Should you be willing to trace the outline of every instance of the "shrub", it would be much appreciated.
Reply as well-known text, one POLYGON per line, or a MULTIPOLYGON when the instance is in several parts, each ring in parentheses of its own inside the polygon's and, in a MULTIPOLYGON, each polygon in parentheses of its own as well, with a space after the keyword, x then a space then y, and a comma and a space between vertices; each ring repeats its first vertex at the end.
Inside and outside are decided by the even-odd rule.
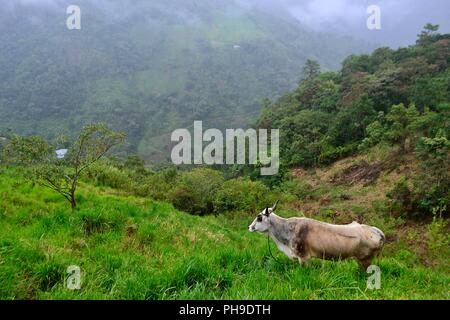
POLYGON ((175 187, 169 192, 168 197, 170 201, 176 208, 193 214, 202 215, 214 212, 214 207, 213 203, 216 192, 220 189, 223 183, 224 179, 221 173, 214 170, 202 168, 198 168, 188 172, 182 173, 177 180, 175 187))
POLYGON ((335 147, 329 145, 325 143, 321 144, 323 145, 322 150, 319 156, 318 163, 323 165, 330 164, 339 159, 349 155, 353 153, 357 150, 358 146, 358 144, 356 143, 352 143, 341 146, 335 147))
POLYGON ((292 180, 287 180, 282 183, 279 188, 284 194, 290 194, 294 196, 298 199, 315 199, 316 195, 316 191, 314 187, 310 184, 307 182, 297 179, 298 180, 290 179, 292 180))
MULTIPOLYGON (((365 150, 379 143, 383 140, 384 132, 385 134, 385 129, 381 123, 380 120, 376 120, 367 126, 366 131, 366 136, 358 147, 358 149, 363 150, 365 150)), ((381 118, 382 116, 382 112, 379 116, 381 118)))
POLYGON ((401 215, 405 214, 407 215, 413 211, 412 193, 406 179, 403 177, 398 181, 390 191, 386 195, 389 200, 389 208, 391 212, 396 213, 401 215))
POLYGON ((442 214, 447 210, 446 206, 441 207, 436 207, 432 209, 433 217, 433 221, 428 225, 427 230, 427 239, 426 243, 430 253, 434 258, 437 263, 447 266, 448 264, 448 257, 450 254, 450 235, 448 231, 449 227, 449 223, 448 219, 442 218, 442 214))
POLYGON ((436 207, 447 207, 444 213, 448 213, 450 198, 450 141, 448 140, 444 131, 440 130, 434 138, 430 138, 424 137, 420 139, 416 149, 417 156, 420 160, 421 173, 417 177, 415 181, 416 197, 421 209, 429 213, 436 207))
POLYGON ((105 162, 96 164, 87 170, 85 177, 93 182, 97 186, 103 186, 120 189, 130 190, 131 186, 131 180, 129 176, 126 171, 121 170, 105 162))
POLYGON ((248 178, 239 178, 226 181, 221 189, 218 191, 214 200, 215 213, 231 211, 256 211, 268 205, 268 195, 270 195, 270 189, 260 181, 253 182, 248 178))
POLYGON ((141 185, 137 187, 136 191, 138 195, 143 196, 148 196, 154 199, 162 201, 169 201, 169 195, 171 191, 175 187, 179 174, 175 168, 169 168, 171 169, 166 169, 152 175, 146 178, 141 185))

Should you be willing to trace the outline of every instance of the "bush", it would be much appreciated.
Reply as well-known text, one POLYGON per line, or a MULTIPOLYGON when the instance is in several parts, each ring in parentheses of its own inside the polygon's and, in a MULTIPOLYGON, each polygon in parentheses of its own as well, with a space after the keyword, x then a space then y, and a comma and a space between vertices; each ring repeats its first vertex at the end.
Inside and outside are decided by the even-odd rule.
POLYGON ((202 215, 214 212, 214 205, 213 205, 215 194, 222 186, 224 179, 221 173, 214 170, 202 168, 198 168, 189 172, 183 173, 179 176, 178 180, 174 188, 168 193, 168 198, 173 205, 178 209, 191 213, 191 214, 202 215))
POLYGON ((417 201, 422 210, 431 213, 435 207, 446 207, 444 214, 448 214, 450 199, 450 142, 447 138, 444 131, 440 130, 434 138, 430 138, 424 137, 420 139, 415 151, 420 161, 421 172, 415 180, 415 185, 417 201))
POLYGON ((390 211, 397 214, 402 215, 406 214, 406 215, 410 214, 413 210, 412 192, 408 184, 406 179, 403 177, 396 183, 392 190, 388 192, 386 196, 389 200, 389 207, 390 211))
POLYGON ((314 199, 315 199, 316 195, 316 191, 312 185, 306 182, 300 180, 294 179, 284 181, 280 186, 279 189, 285 194, 290 194, 294 196, 298 199, 304 199, 302 200, 309 199, 307 200, 314 199))
POLYGON ((376 120, 367 126, 366 131, 366 136, 358 147, 358 149, 363 150, 369 149, 371 147, 378 144, 379 143, 383 140, 384 132, 385 134, 385 129, 379 120, 376 120))
POLYGON ((177 170, 173 168, 169 168, 153 174, 148 177, 138 186, 137 186, 135 191, 138 195, 143 196, 148 196, 156 200, 163 201, 170 201, 169 194, 174 188, 176 184, 179 174, 177 170))
POLYGON ((323 150, 319 156, 319 158, 318 163, 323 165, 330 164, 339 159, 349 155, 353 153, 357 150, 358 144, 354 143, 347 144, 342 146, 335 147, 328 145, 325 142, 323 149, 323 150))
POLYGON ((448 227, 448 221, 443 219, 437 215, 442 215, 442 212, 446 210, 446 207, 438 208, 439 207, 433 209, 433 215, 434 215, 432 223, 428 227, 428 237, 427 244, 429 248, 432 253, 438 255, 447 254, 449 250, 450 242, 450 236, 447 231, 448 227))
POLYGON ((131 189, 131 180, 129 176, 126 171, 121 170, 105 162, 94 165, 86 171, 85 177, 91 181, 97 186, 102 186, 120 189, 129 190, 131 189))
POLYGON ((221 189, 217 193, 214 200, 214 208, 216 213, 231 211, 256 211, 267 206, 273 199, 269 201, 268 196, 271 194, 269 188, 260 181, 253 182, 248 178, 239 178, 226 181, 221 189))

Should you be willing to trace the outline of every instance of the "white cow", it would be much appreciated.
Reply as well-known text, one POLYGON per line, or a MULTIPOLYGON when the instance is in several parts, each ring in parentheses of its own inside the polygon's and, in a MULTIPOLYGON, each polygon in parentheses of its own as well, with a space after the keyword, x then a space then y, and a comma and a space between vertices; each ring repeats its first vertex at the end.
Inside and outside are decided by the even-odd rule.
POLYGON ((295 217, 286 219, 280 217, 275 214, 276 204, 271 208, 266 208, 259 214, 249 227, 250 232, 258 232, 268 234, 276 243, 280 250, 292 259, 297 259, 300 263, 306 262, 312 257, 324 259, 335 259, 356 258, 362 267, 366 269, 370 264, 375 255, 381 251, 385 241, 385 236, 382 231, 378 228, 353 222, 346 225, 339 225, 331 224, 307 218, 299 218, 295 217))

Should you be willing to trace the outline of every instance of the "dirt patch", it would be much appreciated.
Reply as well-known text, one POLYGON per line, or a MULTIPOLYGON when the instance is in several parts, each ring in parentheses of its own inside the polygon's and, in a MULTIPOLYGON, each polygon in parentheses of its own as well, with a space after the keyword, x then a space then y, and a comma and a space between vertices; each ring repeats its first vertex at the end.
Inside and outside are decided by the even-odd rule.
POLYGON ((381 173, 386 172, 391 172, 397 167, 395 162, 389 161, 380 161, 372 163, 368 163, 368 162, 364 160, 362 161, 351 165, 345 168, 340 172, 336 173, 331 179, 330 182, 334 184, 342 185, 343 184, 348 185, 352 185, 361 184, 365 186, 369 185, 375 182, 379 177, 381 173))
POLYGON ((313 170, 316 172, 310 171, 308 171, 302 168, 296 168, 292 170, 292 175, 299 181, 307 181, 308 184, 312 187, 316 187, 320 186, 321 182, 322 182, 320 178, 316 175, 317 171, 318 170, 313 170))

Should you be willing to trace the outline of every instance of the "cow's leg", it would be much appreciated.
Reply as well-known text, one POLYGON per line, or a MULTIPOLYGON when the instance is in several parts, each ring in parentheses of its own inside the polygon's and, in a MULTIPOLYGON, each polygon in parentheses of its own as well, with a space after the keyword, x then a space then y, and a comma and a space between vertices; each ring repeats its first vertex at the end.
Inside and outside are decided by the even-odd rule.
POLYGON ((369 266, 370 266, 372 261, 372 257, 368 257, 363 259, 358 260, 361 268, 365 271, 366 271, 369 266))
POLYGON ((298 257, 298 262, 299 260, 300 265, 306 265, 308 263, 309 259, 309 257, 305 257, 307 256, 303 257, 298 257))

